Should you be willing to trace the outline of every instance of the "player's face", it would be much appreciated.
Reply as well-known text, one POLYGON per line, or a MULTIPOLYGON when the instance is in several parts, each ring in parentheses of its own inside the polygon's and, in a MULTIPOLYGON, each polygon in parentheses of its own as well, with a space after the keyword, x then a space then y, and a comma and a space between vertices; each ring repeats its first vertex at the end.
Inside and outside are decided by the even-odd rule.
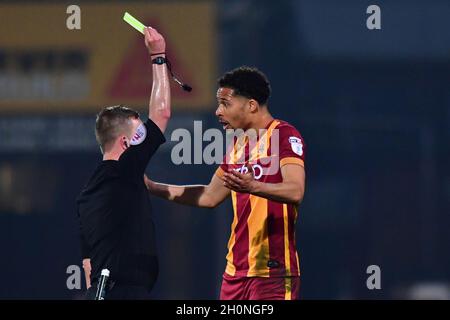
POLYGON ((248 118, 249 114, 249 110, 248 105, 249 99, 234 94, 234 90, 229 88, 219 88, 217 92, 217 96, 218 106, 216 110, 216 115, 218 118, 224 129, 247 129, 249 123, 248 118))

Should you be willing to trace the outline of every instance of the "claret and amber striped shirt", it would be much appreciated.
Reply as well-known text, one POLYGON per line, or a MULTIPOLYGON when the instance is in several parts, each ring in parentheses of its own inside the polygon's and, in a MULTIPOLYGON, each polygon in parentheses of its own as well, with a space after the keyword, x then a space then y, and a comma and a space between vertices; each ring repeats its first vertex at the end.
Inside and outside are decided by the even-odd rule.
MULTIPOLYGON (((300 275, 299 259, 295 242, 295 226, 298 214, 297 206, 290 204, 284 204, 246 193, 239 193, 232 191, 231 193, 234 216, 231 228, 231 234, 228 244, 227 264, 224 276, 241 277, 275 277, 296 276, 300 275)), ((273 120, 267 127, 265 131, 258 135, 256 144, 250 143, 248 139, 243 140, 235 139, 231 149, 226 155, 222 164, 215 173, 220 177, 226 172, 233 170, 237 170, 242 173, 247 173, 246 162, 252 165, 255 178, 259 181, 269 183, 277 183, 282 182, 281 167, 287 164, 296 164, 304 167, 305 145, 301 136, 295 128, 286 122, 279 120, 273 120)))

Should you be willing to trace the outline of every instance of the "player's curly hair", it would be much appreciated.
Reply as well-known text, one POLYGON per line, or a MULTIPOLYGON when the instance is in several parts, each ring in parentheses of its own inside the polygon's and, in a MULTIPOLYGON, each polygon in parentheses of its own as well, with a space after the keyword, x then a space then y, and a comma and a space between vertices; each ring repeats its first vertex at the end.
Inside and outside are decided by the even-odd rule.
POLYGON ((103 154, 109 147, 110 143, 114 141, 119 135, 126 133, 131 129, 130 124, 130 119, 139 119, 139 114, 138 112, 127 107, 122 105, 106 107, 97 114, 96 121, 95 131, 96 139, 103 154))
POLYGON ((224 74, 218 81, 219 88, 221 87, 233 89, 235 94, 251 99, 255 100, 261 105, 267 105, 267 103, 271 93, 271 89, 270 84, 265 74, 256 68, 246 66, 242 66, 224 74))

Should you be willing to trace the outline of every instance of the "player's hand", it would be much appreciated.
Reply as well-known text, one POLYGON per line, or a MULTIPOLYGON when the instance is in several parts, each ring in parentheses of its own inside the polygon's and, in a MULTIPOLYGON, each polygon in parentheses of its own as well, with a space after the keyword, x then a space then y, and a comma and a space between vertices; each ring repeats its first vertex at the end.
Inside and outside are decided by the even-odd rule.
POLYGON ((166 45, 165 40, 161 34, 155 29, 151 27, 146 27, 144 28, 145 40, 145 44, 150 54, 164 53, 166 49, 166 45))
POLYGON ((152 188, 155 183, 144 174, 144 182, 147 188, 151 193, 153 188, 152 188))
POLYGON ((224 173, 222 179, 224 182, 224 186, 233 191, 241 193, 252 193, 257 182, 254 178, 254 174, 253 169, 250 164, 246 163, 247 173, 242 174, 234 170, 228 173, 224 173))

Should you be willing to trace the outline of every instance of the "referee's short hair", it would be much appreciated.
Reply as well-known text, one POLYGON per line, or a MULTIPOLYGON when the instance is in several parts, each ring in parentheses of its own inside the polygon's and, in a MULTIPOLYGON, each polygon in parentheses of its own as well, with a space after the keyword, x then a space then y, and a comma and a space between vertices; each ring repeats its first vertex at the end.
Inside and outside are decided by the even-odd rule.
POLYGON ((97 114, 95 130, 96 139, 103 154, 109 149, 110 145, 119 135, 128 134, 131 127, 130 119, 139 119, 139 113, 136 111, 122 105, 106 107, 97 114))
POLYGON ((218 81, 219 88, 221 87, 233 89, 235 94, 251 99, 256 100, 261 105, 267 105, 267 103, 271 93, 271 87, 266 75, 256 68, 244 66, 242 66, 224 74, 218 81))

